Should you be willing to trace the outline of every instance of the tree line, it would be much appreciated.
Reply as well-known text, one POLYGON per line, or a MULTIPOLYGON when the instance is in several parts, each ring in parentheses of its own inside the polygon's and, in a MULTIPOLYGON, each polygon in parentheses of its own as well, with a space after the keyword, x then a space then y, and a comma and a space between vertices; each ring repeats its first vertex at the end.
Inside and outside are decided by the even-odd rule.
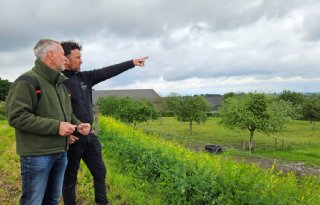
MULTIPOLYGON (((316 123, 320 118, 320 95, 316 94, 304 95, 300 93, 285 90, 278 95, 273 95, 255 92, 249 93, 226 93, 218 110, 218 114, 221 119, 221 124, 229 128, 237 128, 249 131, 249 149, 251 152, 254 148, 253 138, 256 131, 264 133, 275 133, 283 130, 288 122, 293 119, 298 119, 309 120, 314 128, 316 123)), ((98 99, 98 103, 102 114, 108 115, 127 123, 132 123, 135 127, 138 123, 160 118, 160 124, 163 116, 174 116, 178 121, 189 122, 189 132, 192 134, 193 123, 204 123, 209 117, 212 106, 203 95, 199 96, 183 96, 173 93, 168 96, 163 98, 160 102, 153 104, 144 99, 136 100, 126 97, 124 98, 112 96, 98 99)))
MULTIPOLYGON (((285 90, 278 95, 254 92, 250 93, 238 93, 230 92, 223 95, 223 99, 219 107, 218 114, 221 119, 221 124, 227 127, 244 129, 249 131, 249 149, 253 150, 253 140, 255 131, 266 133, 271 133, 278 132, 284 129, 287 122, 292 119, 309 120, 314 129, 316 121, 320 120, 320 94, 303 94, 293 91, 285 90)), ((206 96, 216 96, 211 94, 188 96, 182 96, 178 94, 172 93, 156 103, 152 103, 146 99, 135 99, 128 97, 120 97, 112 96, 99 98, 97 104, 100 108, 102 114, 111 116, 126 123, 131 123, 134 127, 139 123, 160 118, 161 123, 163 116, 174 116, 178 121, 189 122, 189 132, 192 134, 193 123, 204 123, 210 115, 212 110, 213 105, 205 99, 206 96)), ((7 95, 11 82, 0 78, 0 119, 5 119, 4 106, 4 101, 7 95)))

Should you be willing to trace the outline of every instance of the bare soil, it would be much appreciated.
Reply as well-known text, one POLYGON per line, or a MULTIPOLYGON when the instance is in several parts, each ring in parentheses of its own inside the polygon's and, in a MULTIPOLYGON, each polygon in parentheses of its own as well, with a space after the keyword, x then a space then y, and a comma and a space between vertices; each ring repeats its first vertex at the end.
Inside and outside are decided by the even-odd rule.
MULTIPOLYGON (((296 162, 298 163, 290 162, 292 163, 282 161, 277 159, 271 159, 252 157, 248 157, 245 159, 245 163, 250 164, 255 164, 263 168, 268 169, 270 169, 274 164, 276 170, 280 171, 281 170, 285 173, 289 172, 293 172, 294 173, 298 176, 315 175, 319 175, 320 177, 320 167, 315 167, 307 166, 302 162, 296 162)), ((236 159, 237 161, 241 161, 243 159, 237 158, 236 159)))

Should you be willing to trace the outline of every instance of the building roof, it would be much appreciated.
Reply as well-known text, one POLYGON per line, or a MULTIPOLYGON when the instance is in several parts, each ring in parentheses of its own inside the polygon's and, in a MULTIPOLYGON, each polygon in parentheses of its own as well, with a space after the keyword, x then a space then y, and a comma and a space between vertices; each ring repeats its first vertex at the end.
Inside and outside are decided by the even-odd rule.
POLYGON ((213 107, 212 108, 213 110, 217 110, 220 105, 221 101, 223 100, 223 96, 219 95, 214 95, 216 96, 204 96, 208 101, 209 102, 210 102, 213 107))
POLYGON ((149 100, 154 103, 159 102, 160 100, 160 96, 152 89, 130 89, 126 90, 93 90, 92 96, 93 98, 93 104, 96 104, 97 99, 100 97, 116 96, 121 97, 131 97, 135 99, 139 99, 144 98, 149 100))

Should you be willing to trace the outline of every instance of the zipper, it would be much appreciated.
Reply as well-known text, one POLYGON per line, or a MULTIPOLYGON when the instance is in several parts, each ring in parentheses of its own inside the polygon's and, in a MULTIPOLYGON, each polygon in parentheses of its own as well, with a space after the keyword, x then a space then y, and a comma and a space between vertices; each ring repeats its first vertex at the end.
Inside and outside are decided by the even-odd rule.
MULTIPOLYGON (((58 85, 62 83, 56 83, 55 86, 56 91, 58 99, 61 109, 63 113, 65 123, 66 121, 67 123, 67 118, 62 104, 59 91, 58 89, 58 85)), ((67 137, 65 137, 65 151, 67 151, 67 137)))

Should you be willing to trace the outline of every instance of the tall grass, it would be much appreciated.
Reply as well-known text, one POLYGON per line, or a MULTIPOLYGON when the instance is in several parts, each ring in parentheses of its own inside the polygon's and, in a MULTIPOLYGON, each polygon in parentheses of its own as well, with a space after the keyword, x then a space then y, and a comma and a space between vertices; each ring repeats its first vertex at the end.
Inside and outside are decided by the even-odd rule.
POLYGON ((227 158, 223 158, 218 156, 213 157, 206 153, 196 153, 189 150, 176 144, 148 135, 117 122, 109 118, 102 118, 100 127, 102 139, 106 146, 106 156, 122 162, 119 168, 119 172, 126 173, 135 177, 139 182, 144 181, 141 185, 146 192, 159 197, 167 204, 281 204, 317 204, 320 200, 320 181, 315 177, 304 177, 299 180, 292 174, 283 175, 272 170, 268 171, 263 170, 253 165, 247 165, 235 162, 227 158))
MULTIPOLYGON (((19 157, 16 153, 15 142, 14 129, 8 126, 7 121, 0 121, 0 196, 0 205, 11 205, 19 203, 21 192, 21 181, 19 157)), ((117 161, 110 158, 106 155, 104 156, 108 170, 107 185, 108 183, 108 196, 113 205, 147 204, 162 204, 162 201, 158 198, 150 195, 142 190, 137 188, 136 180, 131 176, 126 175, 126 173, 119 173, 117 169, 118 165, 122 163, 121 161, 117 161)), ((77 191, 77 203, 80 205, 88 205, 95 204, 94 197, 93 179, 87 167, 82 163, 81 163, 78 175, 78 179, 76 191, 77 191)), ((62 199, 59 204, 63 204, 62 199)))

